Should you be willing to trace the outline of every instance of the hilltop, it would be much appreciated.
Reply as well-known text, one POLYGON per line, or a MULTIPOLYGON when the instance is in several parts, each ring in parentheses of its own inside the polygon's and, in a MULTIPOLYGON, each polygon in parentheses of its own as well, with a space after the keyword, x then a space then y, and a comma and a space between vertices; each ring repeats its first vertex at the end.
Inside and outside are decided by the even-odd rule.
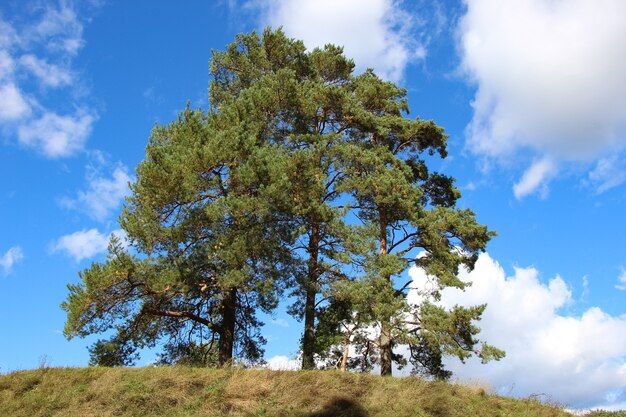
POLYGON ((0 415, 7 416, 247 416, 321 417, 340 416, 365 417, 400 417, 404 416, 431 417, 457 416, 470 417, 500 416, 521 417, 560 417, 571 416, 560 407, 544 404, 532 399, 513 399, 489 394, 485 388, 429 381, 413 378, 383 378, 378 376, 324 371, 283 371, 173 367, 145 368, 91 368, 45 368, 0 375, 0 415))

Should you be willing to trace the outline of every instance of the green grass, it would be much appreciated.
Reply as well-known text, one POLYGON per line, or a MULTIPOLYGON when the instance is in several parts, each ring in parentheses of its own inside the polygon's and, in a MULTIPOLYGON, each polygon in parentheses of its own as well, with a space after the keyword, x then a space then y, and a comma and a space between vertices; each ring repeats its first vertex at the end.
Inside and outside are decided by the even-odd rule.
MULTIPOLYGON (((484 388, 425 381, 412 378, 382 378, 377 376, 334 372, 308 371, 299 372, 233 369, 211 369, 180 367, 155 368, 47 368, 0 375, 0 416, 78 416, 82 417, 97 416, 240 416, 329 417, 333 416, 372 417, 382 416, 395 417, 409 416, 420 417, 486 417, 491 416, 514 417, 556 417, 569 415, 560 408, 529 399, 517 400, 488 394, 484 388)), ((624 414, 596 414, 596 417, 618 417, 624 414)))

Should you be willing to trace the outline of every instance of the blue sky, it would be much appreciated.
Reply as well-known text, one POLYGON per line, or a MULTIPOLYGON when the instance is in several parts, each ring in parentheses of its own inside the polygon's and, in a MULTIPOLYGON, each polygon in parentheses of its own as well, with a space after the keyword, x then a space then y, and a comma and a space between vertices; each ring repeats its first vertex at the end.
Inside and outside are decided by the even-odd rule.
MULTIPOLYGON (((464 195, 459 205, 474 209, 479 220, 498 232, 472 274, 461 275, 475 283, 466 294, 445 293, 443 303, 490 303, 482 324, 484 338, 507 351, 506 360, 487 365, 449 363, 460 379, 484 382, 498 392, 518 396, 543 393, 571 407, 626 406, 626 253, 624 249, 626 176, 626 4, 620 0, 527 0, 405 1, 383 0, 273 0, 187 1, 177 8, 162 2, 4 0, 0 6, 0 362, 0 372, 36 367, 43 359, 54 366, 83 366, 89 360, 86 348, 94 339, 65 341, 61 333, 65 317, 59 306, 66 296, 66 283, 78 281, 78 271, 103 258, 109 234, 120 232, 116 219, 154 123, 168 123, 190 101, 193 106, 207 106, 208 64, 211 49, 223 49, 239 32, 282 25, 287 33, 313 47, 329 42, 344 45, 346 54, 355 59, 358 71, 371 66, 382 76, 407 87, 412 116, 436 120, 449 134, 449 158, 432 163, 440 170, 455 177, 464 195)), ((267 357, 279 365, 295 355, 301 325, 280 312, 266 320, 267 357)), ((419 271, 411 271, 417 286, 425 279, 419 271)))

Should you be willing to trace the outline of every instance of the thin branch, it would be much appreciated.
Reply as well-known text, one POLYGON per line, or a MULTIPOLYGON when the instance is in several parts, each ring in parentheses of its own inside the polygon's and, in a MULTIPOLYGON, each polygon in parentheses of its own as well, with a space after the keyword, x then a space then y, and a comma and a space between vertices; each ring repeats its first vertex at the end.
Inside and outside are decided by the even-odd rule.
POLYGON ((166 310, 157 310, 148 308, 142 311, 146 314, 163 317, 186 318, 205 325, 211 329, 214 325, 208 320, 195 314, 189 312, 185 312, 166 310))
POLYGON ((403 149, 403 148, 408 145, 413 141, 409 140, 398 145, 394 151, 393 149, 393 155, 397 155, 399 151, 403 149))
POLYGON ((315 305, 315 309, 316 308, 323 302, 329 299, 331 297, 325 297, 321 298, 315 305))
POLYGON ((397 296, 401 294, 405 294, 402 292, 408 288, 413 281, 411 280, 410 280, 406 282, 403 287, 395 291, 395 295, 397 296))
POLYGON ((403 243, 412 238, 418 235, 418 232, 414 232, 412 233, 406 233, 404 237, 398 241, 391 244, 388 250, 390 252, 403 243))

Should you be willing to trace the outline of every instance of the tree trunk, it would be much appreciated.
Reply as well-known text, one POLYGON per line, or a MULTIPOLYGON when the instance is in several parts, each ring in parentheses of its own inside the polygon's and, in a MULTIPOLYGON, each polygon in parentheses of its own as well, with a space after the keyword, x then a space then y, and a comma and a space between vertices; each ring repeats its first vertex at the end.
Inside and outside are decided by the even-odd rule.
MULTIPOLYGON (((379 340, 381 374, 381 376, 392 376, 392 358, 393 340, 391 332, 391 318, 385 317, 381 317, 381 332, 379 340)), ((379 237, 379 243, 380 247, 379 252, 380 255, 387 255, 387 220, 385 214, 379 209, 380 214, 379 219, 380 232, 379 237)), ((391 285, 391 276, 385 276, 384 279, 391 285)))
POLYGON ((306 281, 304 284, 306 293, 304 317, 304 332, 302 342, 302 369, 315 369, 314 353, 315 349, 315 324, 316 308, 317 284, 319 273, 318 266, 319 244, 319 223, 313 223, 311 227, 311 235, 310 233, 308 252, 309 256, 306 281))
POLYGON ((388 324, 383 322, 381 328, 381 333, 379 341, 380 356, 381 376, 392 376, 392 347, 393 349, 391 332, 388 324))
POLYGON ((350 337, 348 334, 348 336, 344 338, 343 345, 343 353, 340 370, 341 372, 345 372, 347 367, 347 363, 349 354, 350 341, 350 337))
POLYGON ((235 321, 237 305, 237 288, 233 288, 225 290, 222 307, 222 312, 223 316, 219 334, 220 336, 218 350, 218 358, 219 366, 223 367, 232 365, 234 341, 235 329, 235 321))

